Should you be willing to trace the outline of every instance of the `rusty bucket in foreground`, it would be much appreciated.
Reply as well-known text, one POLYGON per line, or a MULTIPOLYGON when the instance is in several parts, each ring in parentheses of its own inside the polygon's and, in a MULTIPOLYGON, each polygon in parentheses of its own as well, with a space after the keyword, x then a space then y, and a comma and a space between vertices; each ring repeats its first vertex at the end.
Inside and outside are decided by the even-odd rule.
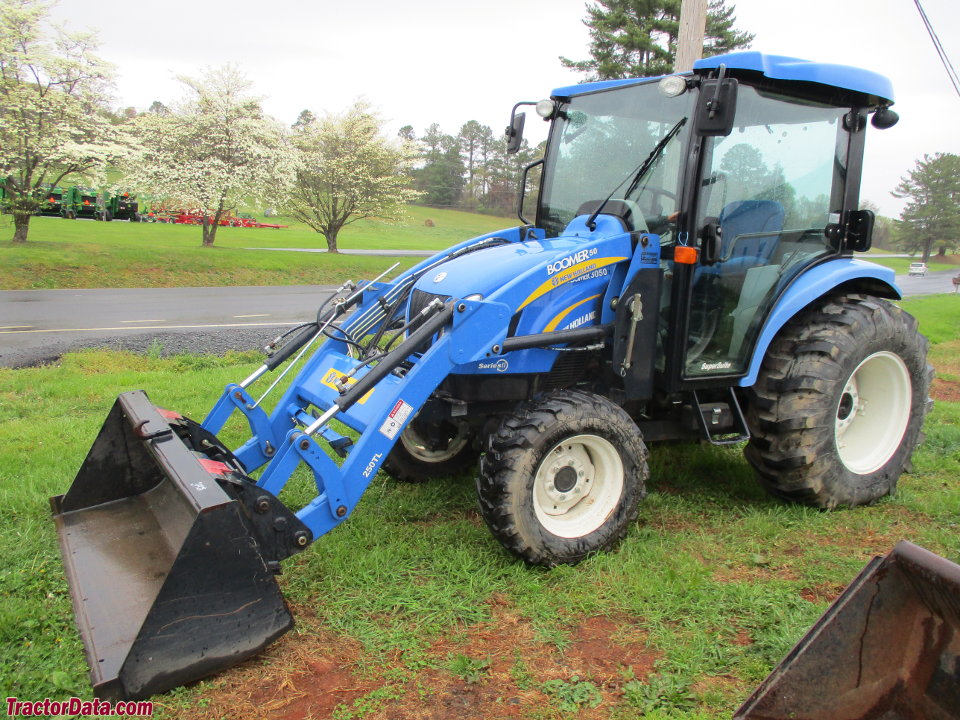
POLYGON ((862 720, 943 720, 960 718, 960 566, 903 540, 885 557, 875 557, 737 712, 734 719, 755 720, 862 720))
POLYGON ((142 391, 123 393, 115 403, 68 493, 51 499, 78 629, 83 640, 95 696, 107 699, 140 699, 218 671, 254 654, 288 630, 294 623, 274 578, 281 560, 307 544, 310 531, 274 497, 256 487, 242 472, 242 467, 211 458, 211 454, 231 463, 232 456, 209 434, 187 419, 155 408, 142 391))

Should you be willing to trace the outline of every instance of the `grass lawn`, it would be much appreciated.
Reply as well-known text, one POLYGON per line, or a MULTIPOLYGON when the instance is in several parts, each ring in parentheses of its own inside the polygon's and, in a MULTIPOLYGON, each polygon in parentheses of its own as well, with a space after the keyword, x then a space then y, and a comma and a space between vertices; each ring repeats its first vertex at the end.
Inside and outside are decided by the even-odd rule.
MULTIPOLYGON (((271 252, 247 248, 326 248, 325 238, 307 227, 282 218, 269 220, 292 226, 284 229, 219 227, 214 248, 201 248, 201 229, 197 226, 147 223, 72 221, 49 217, 32 217, 27 244, 16 247, 8 241, 13 231, 10 216, 0 216, 0 290, 105 287, 153 287, 251 285, 338 284, 349 278, 373 277, 392 263, 389 258, 317 253, 271 252)), ((447 210, 410 206, 408 219, 400 223, 361 221, 344 228, 337 242, 341 249, 415 250, 440 250, 472 237, 518 224, 516 219, 447 210)), ((420 260, 415 258, 400 258, 402 267, 409 267, 420 260)))
MULTIPOLYGON (((920 257, 908 258, 873 257, 869 254, 862 256, 864 259, 894 269, 897 274, 907 274, 910 264, 914 262, 920 262, 920 257)), ((939 261, 935 255, 927 265, 928 272, 944 270, 956 270, 960 271, 960 255, 948 255, 939 261)))
MULTIPOLYGON (((350 521, 286 564, 281 584, 297 618, 297 628, 254 660, 192 686, 156 698, 156 716, 171 718, 324 717, 605 718, 726 718, 794 644, 873 555, 886 553, 903 537, 960 562, 960 320, 955 297, 946 294, 904 302, 932 341, 931 358, 941 373, 934 390, 937 403, 927 422, 925 443, 914 455, 914 472, 902 477, 897 495, 867 508, 827 512, 787 505, 768 497, 757 485, 739 450, 697 446, 659 446, 652 448, 650 494, 626 540, 616 551, 591 558, 578 566, 546 570, 527 567, 502 550, 480 520, 470 476, 420 484, 400 484, 378 476, 350 521)), ((156 358, 104 351, 66 355, 58 367, 0 371, 0 498, 6 516, 0 534, 0 692, 23 699, 90 697, 82 648, 75 629, 47 498, 66 490, 118 392, 145 387, 155 402, 200 418, 225 382, 242 378, 259 363, 256 355, 156 358)), ((226 430, 228 442, 238 437, 236 424, 226 430)))

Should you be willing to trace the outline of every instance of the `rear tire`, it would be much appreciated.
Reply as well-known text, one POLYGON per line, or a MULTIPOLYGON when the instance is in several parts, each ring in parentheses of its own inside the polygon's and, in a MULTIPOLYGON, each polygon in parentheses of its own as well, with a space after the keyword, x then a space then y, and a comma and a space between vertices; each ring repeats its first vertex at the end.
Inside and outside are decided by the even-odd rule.
POLYGON ((934 370, 926 363, 927 340, 917 332, 917 321, 903 310, 883 300, 861 295, 833 295, 797 316, 778 335, 769 348, 752 393, 747 417, 752 437, 744 453, 766 489, 777 497, 821 508, 866 505, 894 492, 899 476, 909 467, 910 458, 921 437, 922 422, 931 404, 927 395, 934 370))
POLYGON ((481 512, 494 537, 510 551, 530 563, 542 565, 575 564, 592 553, 613 547, 622 539, 637 516, 639 502, 644 498, 647 475, 647 452, 636 424, 620 407, 600 396, 578 391, 556 391, 527 402, 505 417, 498 431, 490 437, 488 451, 481 459, 477 488, 481 512))

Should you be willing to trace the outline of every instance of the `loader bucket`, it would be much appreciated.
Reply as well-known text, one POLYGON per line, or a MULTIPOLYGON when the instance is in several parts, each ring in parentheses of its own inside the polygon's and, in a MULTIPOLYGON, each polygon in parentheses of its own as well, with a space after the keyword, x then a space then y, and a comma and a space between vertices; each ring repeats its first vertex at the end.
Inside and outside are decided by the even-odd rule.
POLYGON ((880 720, 942 720, 960 718, 960 566, 903 540, 885 557, 875 557, 737 712, 735 719, 764 720, 849 720, 870 718, 880 720))
POLYGON ((310 542, 309 532, 277 499, 231 472, 228 466, 200 455, 180 437, 190 421, 157 410, 141 390, 119 396, 68 492, 51 500, 78 629, 85 647, 95 696, 106 699, 141 699, 221 670, 251 656, 291 628, 293 620, 274 578, 280 560, 310 542))

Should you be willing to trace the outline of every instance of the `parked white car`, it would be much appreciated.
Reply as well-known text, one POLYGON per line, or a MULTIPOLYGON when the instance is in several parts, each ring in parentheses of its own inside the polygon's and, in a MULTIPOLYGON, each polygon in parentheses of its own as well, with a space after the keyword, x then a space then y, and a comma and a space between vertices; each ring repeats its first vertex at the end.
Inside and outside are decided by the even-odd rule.
POLYGON ((926 263, 919 262, 921 263, 911 263, 908 270, 908 276, 925 276, 927 269, 926 263))

